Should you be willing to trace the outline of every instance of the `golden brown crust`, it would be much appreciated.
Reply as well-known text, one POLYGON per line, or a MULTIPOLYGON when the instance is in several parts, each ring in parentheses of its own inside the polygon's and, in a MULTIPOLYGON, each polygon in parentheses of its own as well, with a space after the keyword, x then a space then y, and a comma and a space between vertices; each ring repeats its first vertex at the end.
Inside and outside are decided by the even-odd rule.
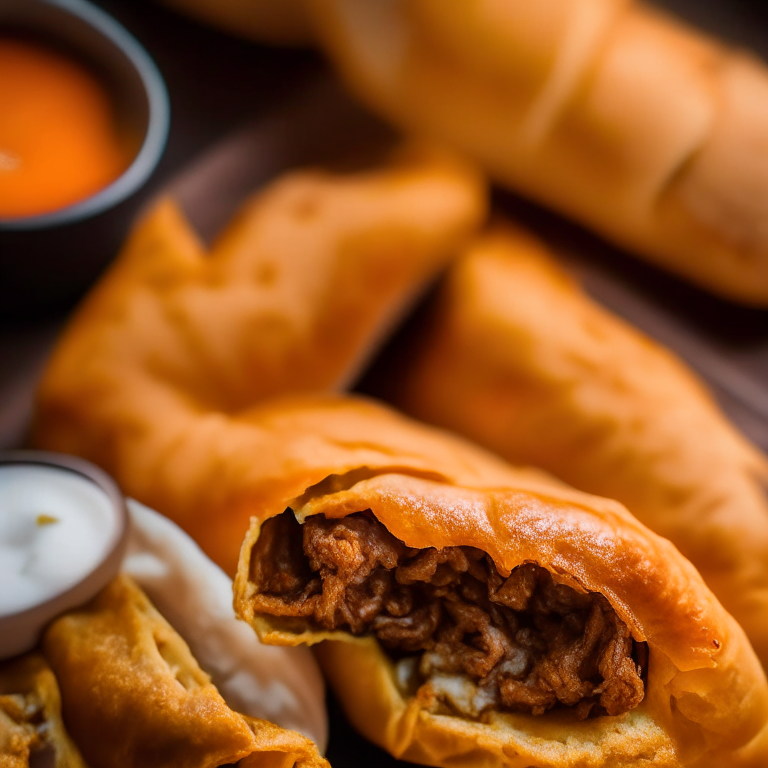
POLYGON ((285 764, 319 768, 327 765, 307 738, 262 721, 248 718, 230 710, 192 656, 187 646, 129 578, 121 575, 87 606, 55 621, 44 635, 43 650, 61 686, 64 717, 91 768, 134 766, 219 766, 247 758, 245 765, 266 765, 285 753, 285 764))
POLYGON ((251 510, 242 508, 237 479, 256 454, 248 453, 253 434, 245 410, 264 398, 277 394, 344 388, 405 307, 481 221, 485 212, 485 187, 473 170, 431 149, 403 148, 385 167, 340 177, 314 172, 295 173, 278 181, 248 204, 207 255, 172 201, 162 202, 140 223, 119 259, 83 305, 62 338, 41 385, 35 438, 38 446, 83 455, 108 469, 129 494, 168 515, 186 529, 216 562, 232 573, 251 510), (222 525, 211 524, 220 514, 222 525))
POLYGON ((519 231, 503 226, 476 240, 451 270, 432 312, 406 361, 396 373, 398 404, 417 418, 454 430, 493 450, 511 462, 538 465, 578 488, 620 500, 646 525, 675 544, 692 561, 721 602, 742 624, 764 664, 768 663, 768 502, 764 488, 768 479, 768 460, 729 425, 701 383, 672 355, 591 301, 556 265, 542 245, 519 231))
POLYGON ((729 49, 680 24, 643 3, 626 0, 508 0, 504 2, 421 0, 395 1, 311 0, 318 36, 345 79, 363 101, 405 128, 452 143, 483 164, 494 178, 596 229, 600 234, 719 294, 754 305, 768 305, 768 239, 765 226, 768 173, 765 157, 768 131, 768 69, 757 59, 729 49))

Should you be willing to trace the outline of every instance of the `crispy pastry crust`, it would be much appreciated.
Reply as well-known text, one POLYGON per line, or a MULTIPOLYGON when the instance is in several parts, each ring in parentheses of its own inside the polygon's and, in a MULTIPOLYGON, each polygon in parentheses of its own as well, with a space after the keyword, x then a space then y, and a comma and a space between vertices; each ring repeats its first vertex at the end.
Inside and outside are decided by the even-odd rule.
POLYGON ((322 768, 327 765, 309 739, 266 722, 246 717, 230 710, 190 653, 188 647, 129 578, 121 575, 87 606, 58 619, 45 634, 42 648, 61 686, 64 718, 91 768, 200 766, 204 768, 242 761, 240 765, 276 768, 322 768))
POLYGON ((512 462, 539 466, 581 489, 620 500, 650 529, 672 541, 697 567, 716 596, 744 628, 764 665, 768 660, 768 459, 730 426, 701 382, 667 351, 597 305, 560 270, 540 242, 510 227, 499 227, 476 239, 451 269, 425 324, 410 337, 419 339, 394 369, 395 401, 413 416, 455 431, 491 449, 512 462))
POLYGON ((283 177, 250 201, 207 253, 173 202, 164 200, 138 225, 117 262, 88 297, 59 342, 39 390, 35 440, 38 446, 84 456, 106 468, 129 494, 170 517, 194 537, 210 557, 232 575, 250 512, 240 506, 238 477, 250 462, 248 408, 266 397, 300 391, 335 390, 345 388, 402 313, 485 216, 485 187, 473 168, 433 150, 410 146, 400 149, 381 167, 344 175, 305 171, 283 177))
MULTIPOLYGON (((768 684, 743 632, 711 594, 696 571, 669 542, 650 533, 617 503, 579 493, 537 473, 512 469, 457 439, 423 428, 373 404, 339 400, 272 404, 251 415, 260 428, 269 430, 258 471, 266 481, 250 485, 259 495, 253 508, 270 517, 290 505, 300 519, 318 512, 336 518, 368 509, 398 538, 413 547, 472 546, 489 553, 502 574, 525 562, 537 562, 573 588, 603 593, 638 641, 646 641, 651 652, 646 700, 624 719, 597 718, 599 732, 607 739, 618 721, 628 728, 638 756, 654 757, 647 765, 761 765, 768 757, 768 684)), ((509 765, 579 766, 579 749, 553 756, 556 743, 578 741, 579 727, 545 716, 537 720, 515 715, 503 729, 473 723, 470 737, 446 734, 467 734, 466 720, 431 715, 395 692, 392 668, 372 642, 353 638, 342 632, 318 632, 252 613, 249 598, 255 587, 249 579, 251 551, 261 525, 255 517, 243 546, 235 588, 236 608, 266 642, 290 644, 341 641, 319 652, 330 679, 352 720, 373 740, 398 755, 436 765, 505 764, 498 756, 518 751, 523 757, 509 765), (370 688, 355 684, 382 666, 370 688)), ((624 765, 627 756, 613 740, 602 752, 590 752, 598 765, 624 765)))

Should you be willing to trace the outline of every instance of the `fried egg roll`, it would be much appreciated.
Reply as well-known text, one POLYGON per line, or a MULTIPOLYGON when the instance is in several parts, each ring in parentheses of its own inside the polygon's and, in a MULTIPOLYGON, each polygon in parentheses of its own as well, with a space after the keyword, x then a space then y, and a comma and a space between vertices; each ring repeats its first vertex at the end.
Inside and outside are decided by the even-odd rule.
POLYGON ((542 244, 518 230, 501 226, 474 241, 452 268, 420 330, 412 332, 413 345, 395 370, 394 401, 417 418, 453 430, 493 450, 511 462, 537 465, 580 489, 620 500, 648 527, 672 541, 697 568, 724 606, 742 624, 764 665, 768 663, 768 459, 729 423, 701 381, 675 356, 591 300, 557 265, 542 244))
POLYGON ((760 766, 768 759, 768 684, 744 632, 718 602, 693 566, 667 541, 650 532, 616 502, 581 494, 536 471, 514 469, 467 443, 409 421, 380 406, 362 401, 319 399, 266 404, 250 413, 254 429, 264 442, 241 486, 248 486, 254 512, 235 583, 235 611, 255 628, 263 642, 288 645, 316 644, 320 662, 348 717, 366 737, 402 759, 434 766, 702 766, 760 766))
POLYGON ((721 296, 758 307, 768 307, 768 167, 765 138, 768 133, 768 66, 755 56, 723 44, 636 0, 308 0, 319 40, 347 85, 365 104, 406 131, 447 142, 478 161, 496 181, 585 225, 606 239, 721 296))
POLYGON ((328 765, 308 738, 269 723, 239 714, 228 707, 206 673, 201 670, 185 643, 129 577, 121 575, 84 608, 70 612, 54 622, 43 637, 43 651, 61 687, 63 717, 90 768, 162 767, 185 766, 213 767, 237 763, 244 768, 322 768, 328 765))

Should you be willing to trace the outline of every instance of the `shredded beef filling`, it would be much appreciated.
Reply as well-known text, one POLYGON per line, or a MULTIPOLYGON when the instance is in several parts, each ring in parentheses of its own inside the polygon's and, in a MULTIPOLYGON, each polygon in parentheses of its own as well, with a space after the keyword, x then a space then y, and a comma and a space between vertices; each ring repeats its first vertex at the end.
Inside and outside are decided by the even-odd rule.
POLYGON ((306 619, 310 628, 374 634, 396 660, 401 685, 435 711, 446 710, 475 718, 488 709, 518 711, 539 715, 554 707, 573 707, 578 717, 624 714, 643 700, 647 646, 632 640, 629 630, 601 594, 583 593, 555 581, 547 570, 534 564, 523 564, 503 578, 488 555, 471 547, 413 549, 390 534, 368 511, 333 520, 317 514, 300 526, 290 511, 265 522, 252 554, 251 578, 257 589, 254 606, 257 614, 306 619))

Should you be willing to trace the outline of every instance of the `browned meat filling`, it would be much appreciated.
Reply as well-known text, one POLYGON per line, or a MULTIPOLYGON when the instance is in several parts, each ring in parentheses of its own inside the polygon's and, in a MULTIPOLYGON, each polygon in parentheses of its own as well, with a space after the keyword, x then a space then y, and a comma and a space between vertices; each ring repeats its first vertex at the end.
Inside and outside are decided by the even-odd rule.
POLYGON ((643 668, 647 653, 645 644, 635 644, 628 629, 601 594, 579 592, 554 580, 548 571, 532 563, 519 566, 505 579, 487 554, 469 547, 413 549, 391 535, 370 513, 359 513, 338 520, 313 515, 301 526, 289 511, 265 523, 252 555, 251 577, 259 592, 254 598, 256 613, 285 617, 303 617, 314 628, 374 634, 396 659, 403 684, 432 706, 476 717, 489 708, 541 714, 556 706, 574 707, 578 717, 624 714, 638 705, 644 697, 643 668))
POLYGON ((31 694, 27 696, 20 694, 2 694, 0 698, 0 756, 7 755, 11 761, 10 765, 15 765, 13 758, 17 758, 19 766, 25 764, 31 754, 45 746, 44 734, 45 724, 42 704, 31 694))

